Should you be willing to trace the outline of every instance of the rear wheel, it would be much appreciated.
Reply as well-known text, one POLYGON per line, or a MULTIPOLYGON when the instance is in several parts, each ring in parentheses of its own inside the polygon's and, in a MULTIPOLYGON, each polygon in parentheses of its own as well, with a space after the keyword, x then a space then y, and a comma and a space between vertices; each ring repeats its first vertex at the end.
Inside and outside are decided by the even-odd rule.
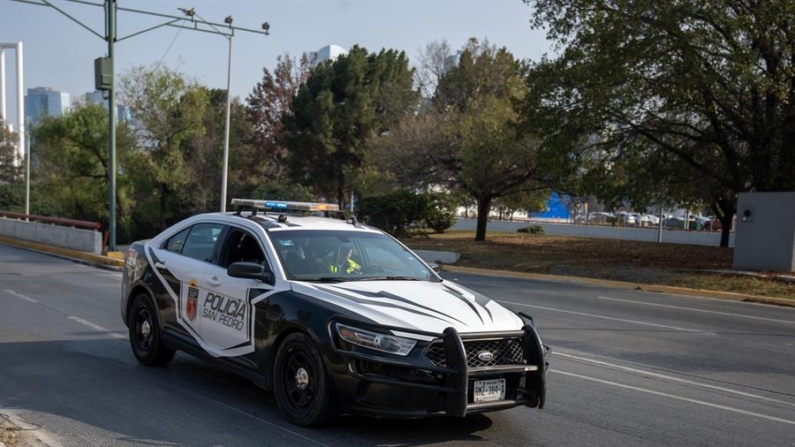
POLYGON ((161 366, 166 364, 175 356, 175 351, 165 346, 162 342, 159 323, 156 310, 151 298, 145 294, 141 294, 134 299, 130 314, 128 323, 130 343, 134 354, 140 363, 149 366, 161 366))
POLYGON ((317 348, 308 336, 302 333, 294 333, 287 336, 277 352, 274 375, 274 392, 279 410, 283 417, 293 424, 304 426, 318 425, 329 420, 332 416, 332 409, 328 377, 320 353, 317 348))

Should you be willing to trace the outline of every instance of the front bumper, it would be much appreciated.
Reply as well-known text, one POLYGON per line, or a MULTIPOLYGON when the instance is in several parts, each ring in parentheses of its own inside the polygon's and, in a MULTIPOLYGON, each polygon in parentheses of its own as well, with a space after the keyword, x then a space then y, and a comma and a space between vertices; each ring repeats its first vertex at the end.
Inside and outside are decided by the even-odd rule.
MULTIPOLYGON (((378 354, 374 351, 356 347, 343 342, 332 331, 333 349, 341 361, 335 369, 335 380, 340 410, 346 413, 367 414, 388 417, 420 417, 438 415, 461 417, 471 413, 500 410, 521 406, 543 408, 545 402, 549 349, 543 345, 534 325, 525 325, 521 331, 509 332, 459 334, 454 328, 447 328, 442 334, 411 332, 427 337, 433 337, 434 342, 420 342, 408 357, 400 357, 378 354), (466 345, 483 340, 513 340, 521 343, 521 360, 507 364, 472 367, 472 360, 468 361, 466 345), (495 401, 475 403, 472 395, 475 380, 505 379, 505 399, 495 401), (441 342, 444 347, 444 363, 435 366, 425 355, 428 344, 441 342)), ((354 321, 334 320, 342 323, 355 325, 364 329, 406 331, 400 328, 382 327, 370 327, 354 321)))

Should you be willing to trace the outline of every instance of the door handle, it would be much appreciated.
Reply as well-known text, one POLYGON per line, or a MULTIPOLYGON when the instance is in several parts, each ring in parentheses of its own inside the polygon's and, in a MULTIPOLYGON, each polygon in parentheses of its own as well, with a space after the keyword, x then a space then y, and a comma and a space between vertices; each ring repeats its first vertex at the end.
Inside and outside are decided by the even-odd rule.
POLYGON ((220 282, 217 277, 212 277, 210 278, 205 278, 205 282, 209 285, 214 286, 219 286, 220 284, 220 282))
POLYGON ((166 264, 160 261, 156 261, 155 263, 155 267, 159 269, 166 269, 166 264))

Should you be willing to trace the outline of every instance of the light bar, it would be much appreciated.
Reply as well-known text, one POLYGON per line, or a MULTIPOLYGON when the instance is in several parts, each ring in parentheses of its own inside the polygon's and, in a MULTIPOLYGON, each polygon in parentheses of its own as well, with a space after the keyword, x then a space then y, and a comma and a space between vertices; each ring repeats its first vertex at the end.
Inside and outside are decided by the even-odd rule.
POLYGON ((242 206, 269 211, 305 211, 309 212, 314 211, 339 211, 339 206, 336 204, 304 202, 280 201, 248 199, 240 199, 236 198, 231 201, 232 205, 242 206))

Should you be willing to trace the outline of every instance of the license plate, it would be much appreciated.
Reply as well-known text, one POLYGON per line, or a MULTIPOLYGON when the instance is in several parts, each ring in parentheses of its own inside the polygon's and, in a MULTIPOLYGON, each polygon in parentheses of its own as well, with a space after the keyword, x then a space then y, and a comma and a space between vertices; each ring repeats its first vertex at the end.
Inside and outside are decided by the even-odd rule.
POLYGON ((497 379, 493 380, 474 381, 473 398, 474 403, 490 402, 504 400, 506 392, 505 379, 497 379))

